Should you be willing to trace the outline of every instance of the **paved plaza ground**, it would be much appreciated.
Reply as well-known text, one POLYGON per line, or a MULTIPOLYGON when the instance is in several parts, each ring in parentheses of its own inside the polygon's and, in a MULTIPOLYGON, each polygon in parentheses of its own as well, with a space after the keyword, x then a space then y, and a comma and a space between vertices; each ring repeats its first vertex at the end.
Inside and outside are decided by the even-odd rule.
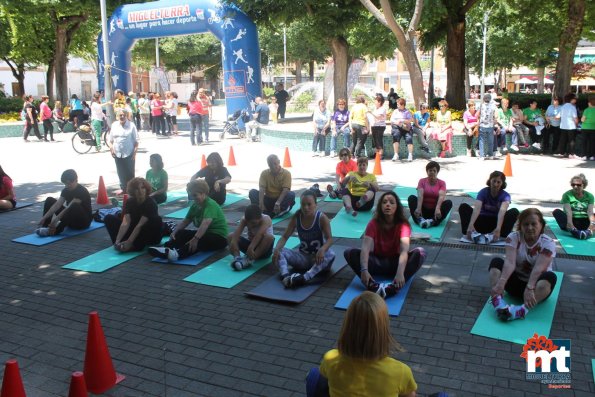
MULTIPOLYGON (((33 206, 0 215, 0 362, 17 358, 28 397, 67 396, 71 371, 82 370, 89 311, 98 310, 117 372, 127 375, 125 381, 103 395, 116 397, 149 396, 272 396, 305 396, 304 379, 308 369, 318 364, 326 351, 334 347, 344 313, 332 307, 354 276, 347 267, 302 304, 293 306, 246 298, 245 293, 276 273, 270 265, 230 290, 186 282, 182 279, 223 256, 223 252, 197 267, 154 264, 145 254, 103 273, 93 274, 65 270, 60 267, 111 245, 105 228, 41 247, 12 243, 11 239, 33 232, 41 215, 41 201, 50 195, 58 195, 63 186, 59 181, 62 170, 73 167, 94 198, 100 174, 104 177, 110 196, 117 188, 115 165, 108 151, 78 155, 71 149, 71 134, 57 134, 55 143, 24 142, 19 138, 0 139, 0 164, 14 180, 18 199, 37 203, 33 206)), ((572 340, 572 390, 555 390, 525 379, 526 363, 520 356, 523 346, 469 334, 488 295, 487 267, 491 257, 503 255, 504 249, 459 245, 460 227, 456 209, 461 202, 473 202, 464 192, 482 189, 490 172, 503 169, 504 160, 484 161, 462 157, 439 159, 442 168, 439 177, 446 181, 454 209, 441 243, 415 242, 428 250, 427 260, 414 282, 400 316, 391 319, 391 330, 405 351, 394 356, 411 367, 421 396, 444 390, 452 396, 593 396, 595 392, 591 363, 595 355, 595 265, 593 257, 567 255, 559 246, 556 269, 565 273, 550 338, 572 340)), ((180 136, 160 139, 143 132, 136 164, 137 175, 144 176, 152 153, 162 154, 170 179, 170 190, 183 189, 190 176, 199 169, 201 155, 218 150, 226 162, 232 145, 238 165, 229 169, 233 178, 228 190, 244 195, 256 185, 267 155, 275 152, 282 160, 285 148, 231 138, 220 142, 215 132, 209 145, 190 146, 187 130, 180 136)), ((533 155, 512 157, 513 174, 507 189, 516 204, 539 206, 549 216, 564 191, 568 190, 570 177, 582 171, 592 183, 587 190, 595 190, 595 163, 533 155)), ((291 151, 294 190, 301 191, 317 182, 324 186, 333 179, 336 159, 310 157, 310 153, 291 151)), ((384 161, 380 187, 389 190, 396 185, 416 186, 418 179, 425 176, 425 159, 409 163, 384 161)), ((242 215, 247 199, 224 209, 231 229, 242 215)), ((338 203, 322 203, 318 206, 331 218, 341 209, 338 203)), ((162 216, 186 206, 185 199, 159 208, 162 216)), ((360 239, 338 239, 335 245, 359 247, 360 239)), ((213 126, 219 132, 224 108, 216 108, 213 126)), ((275 234, 281 234, 288 221, 275 225, 275 234)))

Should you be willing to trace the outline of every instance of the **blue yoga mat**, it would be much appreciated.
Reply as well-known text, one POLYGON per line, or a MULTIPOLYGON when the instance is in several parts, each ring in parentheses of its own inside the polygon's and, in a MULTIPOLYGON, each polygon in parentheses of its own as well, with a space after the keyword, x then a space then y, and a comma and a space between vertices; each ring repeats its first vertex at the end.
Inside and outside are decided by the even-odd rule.
MULTIPOLYGON (((222 207, 225 207, 245 199, 245 197, 243 196, 228 192, 226 195, 226 200, 222 207)), ((187 213, 188 213, 189 207, 186 207, 166 215, 164 216, 168 218, 180 219, 184 219, 187 213)))
MULTIPOLYGON (((334 308, 346 310, 353 299, 366 291, 359 277, 355 276, 354 278, 336 303, 334 308)), ((394 316, 398 316, 402 310, 405 300, 415 276, 414 276, 408 280, 398 294, 385 300, 388 308, 389 315, 394 316)), ((386 278, 386 279, 374 277, 376 281, 382 283, 387 283, 393 280, 386 278)))
MULTIPOLYGON (((488 298, 470 333, 494 339, 523 344, 536 333, 549 338, 551 327, 560 290, 564 275, 560 272, 555 272, 557 276, 557 283, 549 298, 540 303, 530 310, 525 319, 521 319, 510 321, 500 321, 495 310, 488 298)), ((522 300, 513 300, 506 294, 504 298, 508 304, 521 304, 522 300)), ((486 288, 486 294, 490 290, 486 288)))
POLYGON ((0 213, 10 212, 16 210, 23 208, 25 208, 31 206, 36 203, 28 202, 17 202, 16 205, 16 207, 9 209, 0 209, 0 213))
POLYGON ((67 228, 61 233, 58 235, 43 237, 41 237, 34 233, 22 237, 16 238, 12 240, 13 242, 37 246, 41 246, 45 245, 70 237, 75 236, 86 233, 104 226, 105 224, 93 221, 88 229, 78 230, 67 228))
POLYGON ((193 255, 177 261, 173 262, 169 262, 168 260, 160 258, 152 258, 152 262, 172 264, 192 266, 196 266, 213 255, 217 251, 204 251, 202 252, 198 252, 193 255))

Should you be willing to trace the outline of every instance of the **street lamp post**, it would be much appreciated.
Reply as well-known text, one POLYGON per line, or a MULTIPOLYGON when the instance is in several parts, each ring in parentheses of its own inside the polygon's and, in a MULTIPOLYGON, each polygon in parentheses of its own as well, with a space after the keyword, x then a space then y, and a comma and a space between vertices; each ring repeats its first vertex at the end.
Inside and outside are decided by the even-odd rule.
MULTIPOLYGON (((104 92, 106 101, 111 101, 112 97, 112 87, 111 68, 111 64, 108 64, 109 56, 109 45, 107 25, 107 21, 106 0, 100 0, 100 5, 102 28, 103 53, 104 69, 104 92)), ((106 108, 109 123, 115 120, 113 107, 110 103, 106 108)))
POLYGON ((286 29, 284 26, 283 31, 283 37, 284 57, 284 87, 287 88, 287 55, 286 36, 286 29))
POLYGON ((483 97, 485 92, 485 76, 486 56, 486 52, 487 32, 488 12, 484 12, 483 25, 483 44, 482 65, 482 69, 481 84, 480 95, 483 101, 483 97))

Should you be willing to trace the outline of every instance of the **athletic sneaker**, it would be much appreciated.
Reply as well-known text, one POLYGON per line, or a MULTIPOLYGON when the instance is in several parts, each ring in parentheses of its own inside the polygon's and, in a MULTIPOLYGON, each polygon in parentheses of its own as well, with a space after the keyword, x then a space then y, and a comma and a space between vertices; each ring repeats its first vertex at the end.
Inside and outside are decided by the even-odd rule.
POLYGON ((41 227, 35 230, 36 234, 41 237, 45 237, 49 236, 49 228, 45 227, 41 227))
POLYGON ((174 262, 178 260, 179 259, 179 255, 177 249, 169 249, 168 255, 167 259, 171 262, 174 262))
POLYGON ((293 206, 289 206, 284 210, 280 211, 279 213, 274 216, 274 218, 277 218, 281 217, 286 214, 291 210, 293 206))
POLYGON ((577 230, 579 229, 573 228, 570 232, 575 238, 580 239, 581 239, 580 234, 581 231, 577 230))
POLYGON ((337 151, 331 151, 330 153, 330 157, 333 158, 337 157, 336 152, 337 151))
POLYGON ((336 199, 337 197, 337 195, 332 186, 333 185, 328 184, 326 188, 326 189, 328 193, 331 198, 336 199))
POLYGON ((412 153, 409 153, 408 156, 407 160, 408 162, 412 162, 413 161, 413 157, 412 153))
POLYGON ((369 287, 371 287, 369 284, 368 289, 377 294, 384 299, 386 296, 386 292, 384 286, 384 284, 374 283, 374 284, 378 287, 374 290, 369 287))
POLYGON ((425 229, 431 227, 432 225, 432 220, 430 219, 423 219, 422 223, 421 221, 420 224, 421 228, 425 229))
POLYGON ((482 237, 484 237, 485 243, 487 245, 491 244, 494 240, 494 238, 493 234, 486 234, 482 237))
POLYGON ((587 229, 588 230, 581 230, 580 232, 579 239, 584 240, 585 240, 591 237, 592 233, 591 230, 587 229))
POLYGON ((312 157, 318 157, 319 156, 318 152, 314 151, 312 153, 312 157))
POLYGON ((283 283, 286 288, 295 288, 304 285, 306 280, 305 279, 303 275, 298 273, 293 273, 286 277, 282 280, 283 283))
POLYGON ((430 154, 430 150, 428 146, 423 146, 421 149, 428 154, 430 154))
POLYGON ((244 266, 243 260, 241 256, 237 256, 232 260, 231 265, 232 269, 237 270, 241 270, 245 267, 244 266))
POLYGON ((539 150, 541 150, 541 146, 539 142, 536 142, 531 145, 532 146, 536 149, 539 150))
POLYGON ((398 155, 396 154, 392 157, 391 161, 392 160, 393 162, 398 161, 398 155))
POLYGON ((483 235, 480 233, 476 232, 472 232, 471 239, 474 243, 479 244, 480 244, 480 240, 483 235))
POLYGON ((383 285, 383 286, 385 294, 385 298, 389 298, 395 296, 399 290, 395 284, 393 283, 387 283, 383 285))
POLYGON ((517 145, 511 145, 510 148, 511 150, 517 152, 515 151, 519 151, 519 149, 517 145))
POLYGON ((169 249, 165 247, 150 247, 148 250, 149 254, 154 257, 162 258, 163 259, 167 259, 168 257, 169 249))
POLYGON ((490 301, 492 305, 496 310, 508 308, 508 304, 503 299, 502 295, 497 295, 490 298, 490 301))

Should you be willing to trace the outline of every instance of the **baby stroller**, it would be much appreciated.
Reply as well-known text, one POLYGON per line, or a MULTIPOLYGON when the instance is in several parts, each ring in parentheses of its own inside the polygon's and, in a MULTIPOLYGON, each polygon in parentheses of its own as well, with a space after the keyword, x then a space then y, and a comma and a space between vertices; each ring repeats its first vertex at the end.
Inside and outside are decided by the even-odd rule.
POLYGON ((244 109, 238 109, 233 114, 228 116, 228 120, 224 122, 223 130, 220 135, 220 140, 224 139, 225 134, 232 135, 238 135, 241 139, 245 138, 246 132, 245 127, 245 123, 250 120, 250 116, 248 110, 244 109))

